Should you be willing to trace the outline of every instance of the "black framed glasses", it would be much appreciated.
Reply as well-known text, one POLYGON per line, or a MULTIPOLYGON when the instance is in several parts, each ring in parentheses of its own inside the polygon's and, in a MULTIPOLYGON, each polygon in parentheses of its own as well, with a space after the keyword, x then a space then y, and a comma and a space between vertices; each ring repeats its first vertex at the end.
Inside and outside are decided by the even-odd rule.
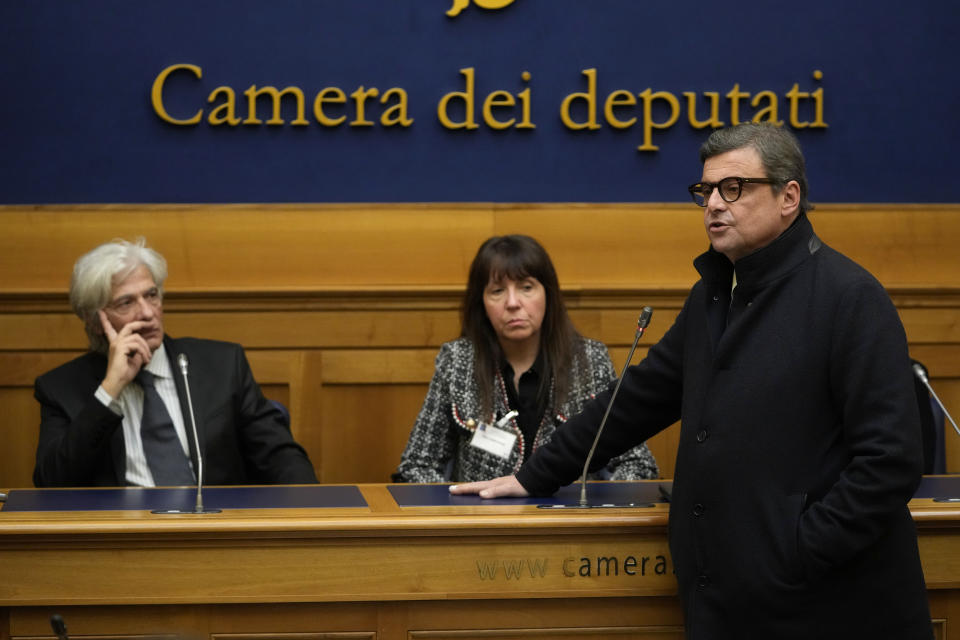
POLYGON ((731 175, 715 183, 705 182, 699 182, 689 186, 688 190, 697 206, 705 207, 715 188, 719 191, 721 198, 728 203, 732 203, 739 199, 743 190, 743 185, 749 183, 774 184, 778 181, 767 178, 745 178, 731 175))

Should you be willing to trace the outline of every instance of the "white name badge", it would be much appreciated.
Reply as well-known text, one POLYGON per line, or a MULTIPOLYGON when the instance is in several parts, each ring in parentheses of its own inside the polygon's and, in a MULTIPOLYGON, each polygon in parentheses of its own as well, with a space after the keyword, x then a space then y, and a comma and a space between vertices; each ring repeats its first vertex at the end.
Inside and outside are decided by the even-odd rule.
POLYGON ((470 443, 471 446, 479 448, 492 454, 505 459, 509 457, 513 449, 514 444, 517 438, 516 434, 503 430, 491 425, 485 426, 481 425, 475 431, 470 443))

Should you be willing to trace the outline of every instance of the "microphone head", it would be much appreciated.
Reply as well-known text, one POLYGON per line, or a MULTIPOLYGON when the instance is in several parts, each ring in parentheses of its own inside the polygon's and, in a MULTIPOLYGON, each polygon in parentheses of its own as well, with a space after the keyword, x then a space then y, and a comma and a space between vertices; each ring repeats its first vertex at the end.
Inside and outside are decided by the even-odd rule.
POLYGON ((638 320, 638 328, 644 329, 648 326, 652 316, 653 310, 651 306, 645 306, 642 310, 638 320))
POLYGON ((58 638, 65 638, 67 631, 65 623, 60 614, 55 613, 50 617, 50 622, 52 629, 58 638))
POLYGON ((915 363, 911 366, 916 377, 924 383, 928 383, 928 375, 926 370, 920 363, 915 363))
POLYGON ((181 371, 183 375, 187 375, 188 363, 188 357, 182 353, 177 356, 177 361, 181 371))

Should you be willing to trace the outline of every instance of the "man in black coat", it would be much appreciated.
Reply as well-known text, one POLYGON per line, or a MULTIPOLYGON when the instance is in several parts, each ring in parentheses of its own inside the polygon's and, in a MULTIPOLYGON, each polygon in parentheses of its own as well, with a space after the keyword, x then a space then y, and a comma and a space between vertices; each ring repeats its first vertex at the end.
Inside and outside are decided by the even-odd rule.
MULTIPOLYGON (((674 324, 641 363, 628 369, 597 450, 594 466, 682 419, 670 514, 670 542, 688 638, 715 640, 753 638, 869 638, 929 640, 932 630, 915 529, 907 504, 919 483, 922 466, 921 436, 905 333, 894 306, 880 284, 865 270, 821 242, 809 221, 804 159, 795 138, 786 131, 769 125, 748 124, 715 132, 701 148, 702 179, 689 188, 694 201, 704 208, 704 223, 712 247, 693 262, 700 275, 674 324)), ((548 494, 577 478, 611 393, 607 392, 591 403, 513 476, 451 488, 453 493, 479 493, 483 497, 548 494)))
POLYGON ((135 243, 116 241, 99 246, 76 261, 69 295, 75 312, 84 320, 92 351, 37 378, 34 395, 41 404, 41 422, 34 481, 38 487, 194 484, 198 463, 185 384, 188 377, 206 484, 316 483, 315 472, 304 450, 293 440, 283 414, 262 395, 239 344, 190 338, 174 339, 164 335, 162 300, 166 261, 141 240, 135 243), (152 411, 159 411, 160 420, 146 417, 152 411), (188 375, 182 374, 181 355, 188 368, 188 375))

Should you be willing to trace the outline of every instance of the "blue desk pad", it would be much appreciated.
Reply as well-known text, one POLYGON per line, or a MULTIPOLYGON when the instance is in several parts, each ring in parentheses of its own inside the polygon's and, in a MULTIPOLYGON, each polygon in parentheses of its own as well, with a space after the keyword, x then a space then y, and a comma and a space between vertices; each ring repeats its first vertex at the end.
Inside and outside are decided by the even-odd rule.
MULTIPOLYGON (((579 505, 581 485, 576 483, 560 489, 554 496, 543 497, 483 499, 476 496, 454 496, 449 493, 449 485, 427 485, 407 484, 389 485, 388 490, 400 507, 502 505, 579 505)), ((590 506, 623 505, 650 506, 654 503, 666 502, 661 492, 661 485, 668 493, 672 483, 668 481, 658 483, 646 482, 587 483, 587 501, 590 506)))
POLYGON ((924 476, 914 496, 916 498, 955 498, 960 500, 960 476, 924 476))
MULTIPOLYGON (((33 489, 11 490, 2 511, 71 511, 180 509, 192 512, 196 503, 196 488, 116 488, 112 489, 33 489)), ((217 509, 331 508, 354 507, 366 507, 367 503, 357 486, 331 486, 325 485, 291 486, 276 485, 244 487, 205 487, 203 491, 203 507, 217 509)))
MULTIPOLYGON (((426 506, 451 506, 509 504, 518 505, 579 505, 580 483, 561 488, 554 496, 545 497, 482 499, 476 496, 454 496, 449 494, 448 485, 390 485, 388 489, 399 506, 403 507, 426 506)), ((672 486, 672 481, 662 481, 658 483, 646 482, 587 483, 587 500, 590 506, 634 503, 638 505, 667 502, 672 486)), ((914 498, 945 498, 960 502, 960 475, 948 476, 923 476, 914 498)))
MULTIPOLYGON (((195 507, 196 490, 191 488, 167 488, 161 489, 122 488, 116 489, 18 489, 10 491, 5 503, 0 503, 1 511, 79 511, 180 509, 190 511, 195 507)), ((306 486, 210 487, 204 488, 204 504, 206 508, 231 509, 321 508, 367 507, 366 503, 357 486, 312 485, 306 486)), ((579 503, 580 487, 578 483, 560 489, 554 496, 534 498, 505 498, 487 500, 474 496, 454 496, 449 494, 448 485, 389 485, 387 489, 400 507, 437 506, 518 505, 575 505, 579 503)), ((589 505, 665 503, 664 490, 669 495, 672 483, 668 481, 627 483, 588 483, 587 496, 589 505)), ((916 498, 960 498, 960 475, 954 476, 924 476, 915 494, 916 498)))

